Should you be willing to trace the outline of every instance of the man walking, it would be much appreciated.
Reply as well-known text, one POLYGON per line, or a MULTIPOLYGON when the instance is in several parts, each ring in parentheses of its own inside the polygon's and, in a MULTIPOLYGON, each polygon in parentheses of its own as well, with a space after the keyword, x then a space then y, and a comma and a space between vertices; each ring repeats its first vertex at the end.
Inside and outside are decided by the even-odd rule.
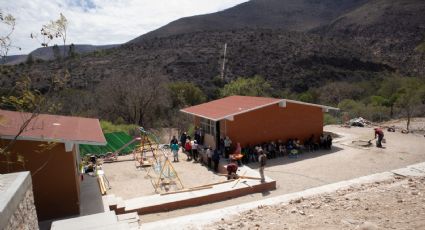
POLYGON ((376 147, 381 148, 382 148, 382 142, 384 135, 383 131, 381 130, 383 129, 378 128, 374 128, 375 134, 374 136, 376 137, 374 139, 378 138, 377 142, 376 143, 376 147))
POLYGON ((266 164, 267 158, 267 157, 263 150, 261 148, 259 151, 260 156, 259 154, 259 161, 258 159, 260 166, 259 170, 261 178, 261 183, 264 183, 265 182, 264 169, 266 164))

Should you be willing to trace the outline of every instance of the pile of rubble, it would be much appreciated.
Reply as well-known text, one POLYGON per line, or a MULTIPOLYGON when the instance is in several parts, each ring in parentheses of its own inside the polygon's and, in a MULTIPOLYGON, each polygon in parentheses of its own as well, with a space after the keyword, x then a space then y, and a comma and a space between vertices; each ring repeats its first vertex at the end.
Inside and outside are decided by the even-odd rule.
POLYGON ((357 117, 359 118, 354 118, 348 121, 348 125, 353 126, 362 127, 369 126, 373 125, 371 124, 373 123, 361 117, 357 117))

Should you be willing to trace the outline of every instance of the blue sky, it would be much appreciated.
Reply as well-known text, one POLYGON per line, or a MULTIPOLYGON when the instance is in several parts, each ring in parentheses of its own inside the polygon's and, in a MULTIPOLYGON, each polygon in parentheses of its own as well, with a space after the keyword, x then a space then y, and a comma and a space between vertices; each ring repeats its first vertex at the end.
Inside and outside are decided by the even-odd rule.
MULTIPOLYGON (((9 55, 18 54, 26 54, 41 46, 36 40, 30 38, 30 34, 39 32, 43 24, 47 24, 50 20, 54 20, 58 19, 60 13, 64 14, 69 22, 68 36, 67 43, 103 45, 104 44, 117 44, 126 42, 136 37, 160 27, 179 18, 195 15, 217 12, 247 1, 248 0, 29 0, 0 0, 0 8, 3 12, 12 14, 16 19, 16 28, 12 38, 14 45, 20 47, 22 50, 14 49, 9 52, 9 55)), ((60 39, 50 44, 60 44, 60 39)))

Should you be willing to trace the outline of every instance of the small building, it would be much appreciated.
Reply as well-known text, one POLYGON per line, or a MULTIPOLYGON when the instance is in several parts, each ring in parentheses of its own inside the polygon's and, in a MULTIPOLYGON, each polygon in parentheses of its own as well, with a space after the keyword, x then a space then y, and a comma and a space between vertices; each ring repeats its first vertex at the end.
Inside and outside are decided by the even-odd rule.
POLYGON ((80 182, 79 165, 80 161, 79 148, 79 144, 100 145, 107 145, 98 119, 40 114, 31 119, 32 114, 4 110, 0 110, 0 148, 10 147, 6 150, 7 155, 0 155, 0 173, 7 173, 23 171, 30 171, 33 184, 34 200, 39 220, 44 220, 74 215, 80 214, 80 182), (28 125, 20 132, 21 128, 26 121, 29 121, 28 125), (20 135, 14 140, 18 132, 20 135))
POLYGON ((333 107, 285 99, 244 96, 231 96, 202 104, 182 109, 181 112, 192 115, 194 119, 195 126, 201 127, 204 134, 204 145, 211 145, 214 149, 219 143, 220 139, 228 136, 232 140, 233 144, 240 143, 242 147, 248 144, 253 145, 259 144, 263 142, 281 140, 286 141, 290 138, 297 138, 302 142, 313 134, 317 139, 323 132, 323 113, 332 110, 339 110, 333 107))

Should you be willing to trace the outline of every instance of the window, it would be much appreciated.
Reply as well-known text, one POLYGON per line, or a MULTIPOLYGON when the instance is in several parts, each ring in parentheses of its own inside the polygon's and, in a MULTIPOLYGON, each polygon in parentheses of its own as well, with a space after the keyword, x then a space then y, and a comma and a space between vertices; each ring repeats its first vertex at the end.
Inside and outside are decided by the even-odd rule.
POLYGON ((200 122, 200 126, 205 134, 209 134, 213 136, 215 136, 216 130, 216 122, 208 119, 202 118, 201 118, 200 122))

